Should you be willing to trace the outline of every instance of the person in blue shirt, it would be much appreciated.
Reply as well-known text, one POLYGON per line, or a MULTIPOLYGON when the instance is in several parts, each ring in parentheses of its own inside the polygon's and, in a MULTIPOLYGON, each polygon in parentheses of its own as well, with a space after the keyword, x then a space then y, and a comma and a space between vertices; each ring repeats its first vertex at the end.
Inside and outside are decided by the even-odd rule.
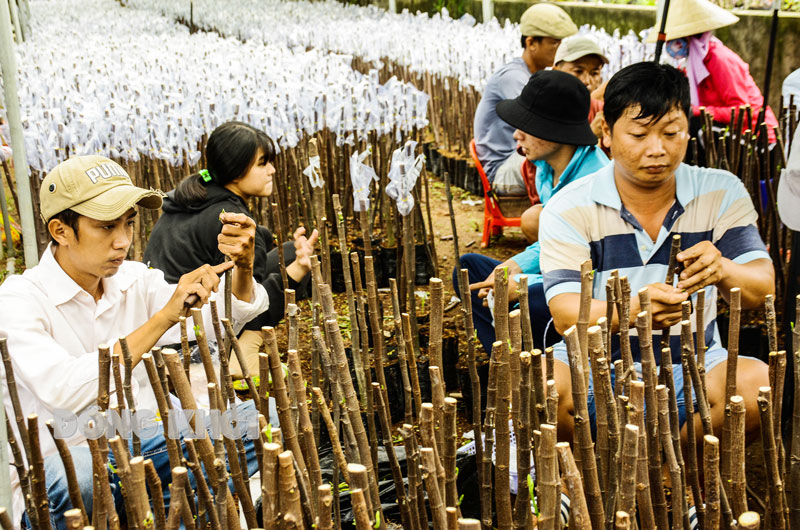
MULTIPOLYGON (((553 70, 534 73, 518 98, 501 101, 497 106, 498 116, 516 130, 513 134, 519 150, 530 161, 537 165, 536 187, 541 200, 544 205, 566 185, 603 167, 608 163, 608 157, 596 146, 597 140, 587 120, 591 95, 582 82, 570 74, 553 70)), ((528 280, 530 314, 535 344, 537 348, 557 342, 560 338, 552 325, 548 327, 551 317, 545 301, 539 259, 540 247, 538 241, 503 263, 479 254, 466 254, 461 257, 461 267, 468 269, 475 327, 479 340, 488 354, 495 339, 493 319, 486 299, 494 284, 494 274, 498 268, 509 267, 508 298, 513 305, 517 302, 517 287, 519 275, 526 273, 528 280)), ((454 285, 458 292, 457 269, 454 273, 454 285)))
POLYGON ((488 80, 474 117, 474 136, 477 154, 493 190, 499 195, 526 195, 525 185, 522 179, 521 166, 524 159, 516 152, 513 138, 514 128, 498 117, 495 109, 498 103, 518 95, 533 73, 553 66, 557 49, 563 39, 577 32, 577 27, 563 9, 553 4, 540 3, 527 8, 520 20, 521 42, 523 53, 498 69, 488 80))

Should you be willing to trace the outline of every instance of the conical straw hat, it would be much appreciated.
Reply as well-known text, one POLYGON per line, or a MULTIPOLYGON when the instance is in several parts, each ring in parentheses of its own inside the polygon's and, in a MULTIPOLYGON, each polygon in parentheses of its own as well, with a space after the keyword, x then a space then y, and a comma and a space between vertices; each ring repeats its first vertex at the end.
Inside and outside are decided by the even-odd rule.
MULTIPOLYGON (((673 0, 670 2, 665 31, 667 41, 698 34, 731 25, 738 22, 739 18, 725 9, 707 0, 673 0)), ((659 13, 658 20, 648 36, 647 42, 656 42, 661 23, 661 13, 659 13)))

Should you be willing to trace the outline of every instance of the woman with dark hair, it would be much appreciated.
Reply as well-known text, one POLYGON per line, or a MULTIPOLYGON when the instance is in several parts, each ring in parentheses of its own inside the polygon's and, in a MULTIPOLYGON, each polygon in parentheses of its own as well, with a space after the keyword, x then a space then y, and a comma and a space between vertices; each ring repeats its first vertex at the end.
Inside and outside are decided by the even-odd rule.
MULTIPOLYGON (((184 274, 204 264, 217 264, 224 261, 225 256, 219 252, 217 240, 222 228, 219 217, 222 212, 242 213, 254 217, 248 206, 248 201, 253 198, 271 196, 273 189, 274 162, 276 155, 274 144, 265 133, 242 122, 231 121, 217 127, 210 135, 206 148, 207 169, 186 177, 164 198, 162 214, 152 231, 143 259, 149 266, 162 270, 168 282, 174 283, 184 274)), ((271 232, 265 227, 257 226, 255 237, 255 254, 253 277, 264 286, 269 297, 269 309, 247 324, 239 339, 251 373, 258 373, 258 348, 261 343, 260 327, 276 325, 283 316, 284 295, 278 255, 271 232)), ((315 229, 308 239, 302 226, 294 232, 294 242, 284 243, 284 250, 289 287, 296 290, 299 299, 308 291, 310 259, 318 235, 315 229)), ((237 374, 238 367, 233 358, 232 374, 237 374)))

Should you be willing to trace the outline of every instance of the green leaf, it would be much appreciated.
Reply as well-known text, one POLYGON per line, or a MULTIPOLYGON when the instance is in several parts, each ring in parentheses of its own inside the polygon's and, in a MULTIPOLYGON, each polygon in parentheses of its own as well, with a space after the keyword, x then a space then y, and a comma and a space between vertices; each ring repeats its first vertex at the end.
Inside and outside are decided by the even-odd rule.
POLYGON ((540 514, 536 500, 534 492, 534 482, 531 476, 528 474, 527 481, 529 493, 530 498, 533 504, 534 512, 538 518, 540 514))
POLYGON ((380 528, 380 510, 376 510, 375 518, 375 522, 373 527, 376 529, 380 528))

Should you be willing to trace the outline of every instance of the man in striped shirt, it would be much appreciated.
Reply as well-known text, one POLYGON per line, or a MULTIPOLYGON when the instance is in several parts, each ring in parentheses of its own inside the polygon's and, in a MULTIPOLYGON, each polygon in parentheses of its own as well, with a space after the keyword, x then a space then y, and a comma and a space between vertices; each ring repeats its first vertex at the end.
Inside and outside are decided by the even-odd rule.
MULTIPOLYGON (((723 422, 727 353, 722 346, 716 323, 717 289, 727 301, 732 288, 740 287, 743 309, 762 307, 766 295, 774 292, 774 269, 755 225, 757 217, 750 198, 740 180, 726 171, 689 166, 682 163, 688 146, 689 89, 685 77, 671 66, 639 62, 620 71, 610 80, 605 95, 605 139, 611 146, 613 163, 563 189, 544 209, 540 223, 541 258, 545 295, 557 330, 562 333, 577 322, 580 293, 580 264, 590 258, 595 270, 590 320, 591 324, 606 313, 606 282, 613 270, 629 279, 633 295, 630 302, 631 347, 637 370, 641 374, 640 355, 635 328, 636 316, 640 311, 638 291, 645 287, 650 295, 656 359, 662 332, 671 328, 672 363, 681 424, 685 422, 679 340, 682 302, 690 299, 696 308, 698 290, 705 289, 705 329, 698 332, 707 347, 705 367, 712 424, 717 429, 723 422), (682 269, 675 286, 665 283, 673 234, 680 234, 682 243, 677 259, 682 269)), ((757 388, 768 384, 767 366, 757 359, 739 356, 737 374, 737 393, 743 397, 746 407, 746 430, 752 435, 758 428, 757 388)), ((566 349, 563 341, 555 347, 555 377, 559 394, 559 436, 572 438, 574 410, 566 349)), ((619 341, 613 340, 611 360, 620 359, 619 341)), ((594 415, 593 388, 589 389, 590 415, 594 415)), ((619 324, 616 312, 610 330, 617 333, 619 324)))

